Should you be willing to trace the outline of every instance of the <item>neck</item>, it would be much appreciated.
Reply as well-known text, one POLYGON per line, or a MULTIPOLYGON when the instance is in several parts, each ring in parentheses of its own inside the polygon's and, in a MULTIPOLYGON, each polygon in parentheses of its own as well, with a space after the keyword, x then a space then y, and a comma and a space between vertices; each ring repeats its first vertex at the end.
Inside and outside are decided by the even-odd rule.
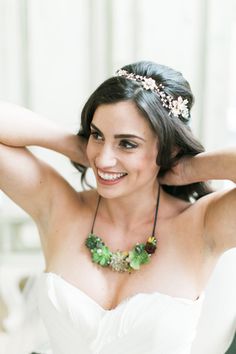
MULTIPOLYGON (((142 222, 149 221, 153 220, 157 202, 158 193, 159 185, 157 181, 153 186, 146 187, 143 189, 135 192, 135 193, 117 198, 112 199, 108 199, 102 198, 100 203, 99 210, 99 214, 106 218, 116 227, 122 228, 126 231, 132 229, 134 225, 136 226, 142 222)), ((160 187, 160 195, 162 195, 160 187)))

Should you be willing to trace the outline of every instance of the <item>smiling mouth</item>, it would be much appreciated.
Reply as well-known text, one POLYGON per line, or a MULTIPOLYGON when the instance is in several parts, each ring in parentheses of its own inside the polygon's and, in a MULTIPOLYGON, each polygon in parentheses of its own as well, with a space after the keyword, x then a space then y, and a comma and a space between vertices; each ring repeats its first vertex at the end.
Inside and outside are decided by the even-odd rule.
POLYGON ((106 173, 99 170, 97 170, 98 175, 102 180, 107 181, 116 181, 127 175, 127 173, 106 173))

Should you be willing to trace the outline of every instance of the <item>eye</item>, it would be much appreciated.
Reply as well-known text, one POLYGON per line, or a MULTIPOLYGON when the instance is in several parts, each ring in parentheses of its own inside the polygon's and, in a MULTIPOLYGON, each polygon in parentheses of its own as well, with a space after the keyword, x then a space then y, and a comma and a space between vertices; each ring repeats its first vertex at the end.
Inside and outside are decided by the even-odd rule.
POLYGON ((93 136, 91 137, 95 140, 101 140, 104 138, 100 135, 102 134, 100 134, 96 131, 91 131, 90 136, 93 136))
POLYGON ((131 142, 127 140, 121 140, 119 145, 123 148, 128 149, 133 149, 138 147, 139 146, 135 143, 131 142))

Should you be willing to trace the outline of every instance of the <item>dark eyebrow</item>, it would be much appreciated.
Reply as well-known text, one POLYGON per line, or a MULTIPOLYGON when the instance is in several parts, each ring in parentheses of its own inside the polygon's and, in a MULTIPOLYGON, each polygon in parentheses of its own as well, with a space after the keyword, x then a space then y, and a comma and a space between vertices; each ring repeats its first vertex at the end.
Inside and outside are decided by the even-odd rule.
MULTIPOLYGON (((135 138, 139 139, 143 141, 147 141, 146 140, 136 135, 132 134, 117 134, 113 137, 118 138, 135 138)), ((102 135, 104 134, 100 131, 100 129, 96 127, 92 122, 90 125, 90 127, 96 130, 102 135)))

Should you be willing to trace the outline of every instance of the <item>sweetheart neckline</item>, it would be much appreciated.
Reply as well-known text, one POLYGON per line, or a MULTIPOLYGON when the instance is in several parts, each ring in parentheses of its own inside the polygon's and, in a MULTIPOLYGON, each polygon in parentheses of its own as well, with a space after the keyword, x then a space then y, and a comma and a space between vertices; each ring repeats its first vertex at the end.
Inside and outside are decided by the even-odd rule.
POLYGON ((44 272, 41 274, 47 276, 51 276, 63 282, 72 288, 80 293, 85 297, 97 307, 104 312, 109 313, 110 313, 117 310, 125 304, 135 298, 141 296, 154 296, 165 297, 171 299, 191 305, 192 304, 193 305, 198 303, 203 299, 205 295, 204 291, 203 290, 197 299, 193 300, 188 298, 172 296, 167 294, 156 291, 148 293, 142 292, 137 293, 126 298, 121 301, 118 305, 111 309, 106 309, 103 307, 96 301, 86 293, 78 287, 65 279, 60 275, 54 272, 44 272))

